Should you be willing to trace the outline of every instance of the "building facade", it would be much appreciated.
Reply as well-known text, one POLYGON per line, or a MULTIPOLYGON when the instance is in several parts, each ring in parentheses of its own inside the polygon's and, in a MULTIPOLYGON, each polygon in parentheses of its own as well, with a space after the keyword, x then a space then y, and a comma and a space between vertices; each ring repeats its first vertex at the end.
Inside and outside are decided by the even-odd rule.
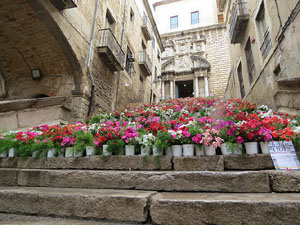
POLYGON ((228 41, 228 35, 226 27, 218 13, 217 1, 211 1, 201 0, 197 1, 187 0, 164 0, 153 3, 154 14, 158 22, 158 28, 165 46, 165 50, 162 55, 162 99, 190 97, 203 97, 212 95, 222 97, 224 94, 228 78, 228 74, 230 67, 230 59, 228 41))
POLYGON ((148 103, 160 100, 160 90, 161 86, 157 78, 161 71, 160 60, 157 53, 163 51, 162 43, 149 5, 146 0, 54 0, 48 1, 30 0, 0 1, 0 106, 0 128, 15 129, 48 122, 59 121, 73 122, 77 120, 82 121, 89 115, 105 112, 110 112, 115 109, 125 107, 133 103, 148 103))
POLYGON ((300 8, 300 0, 271 0, 245 1, 220 0, 220 11, 224 12, 228 30, 230 35, 231 67, 231 71, 226 92, 226 98, 236 98, 240 97, 248 100, 254 102, 267 105, 278 111, 299 114, 300 110, 300 66, 299 62, 300 56, 300 18, 299 14, 300 8))

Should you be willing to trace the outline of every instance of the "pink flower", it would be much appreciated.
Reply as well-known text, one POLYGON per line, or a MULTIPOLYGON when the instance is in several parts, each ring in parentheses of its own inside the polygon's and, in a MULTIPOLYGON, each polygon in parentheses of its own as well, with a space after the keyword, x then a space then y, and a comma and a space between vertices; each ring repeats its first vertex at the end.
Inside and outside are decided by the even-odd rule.
POLYGON ((237 142, 241 144, 244 142, 244 139, 240 136, 237 137, 237 142))

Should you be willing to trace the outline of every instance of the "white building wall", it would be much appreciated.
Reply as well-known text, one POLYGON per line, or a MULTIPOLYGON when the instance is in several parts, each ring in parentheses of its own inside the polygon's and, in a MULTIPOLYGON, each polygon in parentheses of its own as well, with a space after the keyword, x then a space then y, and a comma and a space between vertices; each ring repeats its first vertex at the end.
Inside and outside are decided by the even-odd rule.
MULTIPOLYGON (((166 4, 160 5, 154 9, 157 23, 160 34, 172 32, 176 32, 205 26, 213 25, 218 23, 217 15, 217 11, 216 0, 180 0, 182 1, 177 1, 166 4), (196 12, 194 11, 199 11, 199 24, 191 24, 191 12, 196 12), (170 29, 170 17, 174 16, 178 16, 178 28, 170 29)), ((160 2, 158 1, 150 1, 150 4, 154 2, 160 2)))

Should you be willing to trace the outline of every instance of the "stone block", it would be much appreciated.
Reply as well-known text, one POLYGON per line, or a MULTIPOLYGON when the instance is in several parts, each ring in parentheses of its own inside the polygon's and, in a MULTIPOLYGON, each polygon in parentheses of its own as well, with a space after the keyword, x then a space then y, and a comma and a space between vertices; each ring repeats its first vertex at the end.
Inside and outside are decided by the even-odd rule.
POLYGON ((0 168, 17 168, 17 166, 19 159, 17 158, 0 158, 0 168))
POLYGON ((148 198, 156 192, 120 190, 110 190, 80 189, 76 188, 72 189, 66 188, 19 188, 0 188, 0 211, 8 213, 29 214, 43 215, 47 216, 49 215, 63 217, 68 217, 87 218, 134 222, 146 222, 148 215, 148 198))
POLYGON ((173 158, 174 170, 177 171, 223 171, 224 169, 224 163, 223 156, 215 155, 217 156, 206 156, 186 157, 175 157, 173 158))
POLYGON ((3 113, 0 113, 0 131, 14 129, 18 129, 18 123, 17 116, 16 112, 7 112, 3 113))
POLYGON ((121 156, 109 156, 102 159, 98 156, 87 157, 71 158, 48 158, 38 159, 34 158, 20 159, 18 162, 18 168, 39 169, 90 169, 113 170, 172 170, 172 157, 164 156, 160 157, 159 163, 154 157, 150 156, 145 159, 141 156, 121 156))
POLYGON ((206 171, 190 172, 180 172, 166 171, 162 172, 146 171, 107 171, 85 170, 29 170, 19 170, 18 183, 19 186, 33 186, 67 188, 83 188, 106 189, 131 189, 142 190, 165 191, 213 192, 270 192, 269 176, 267 172, 256 171, 248 172, 210 172, 206 171))
POLYGON ((150 208, 150 215, 154 224, 173 225, 231 225, 243 224, 252 225, 284 225, 288 224, 299 225, 300 203, 300 194, 274 194, 270 193, 264 194, 240 194, 225 193, 221 194, 217 193, 160 193, 152 197, 150 208))
POLYGON ((18 171, 14 169, 0 169, 0 186, 16 186, 17 181, 17 177, 18 171))
POLYGON ((224 156, 224 166, 225 170, 259 170, 270 169, 274 169, 273 161, 272 160, 270 156, 271 155, 267 155, 259 154, 260 155, 252 156, 243 155, 241 156, 234 156, 230 155, 228 156, 224 156))
POLYGON ((300 171, 271 171, 269 172, 271 183, 271 187, 274 192, 300 192, 300 171))

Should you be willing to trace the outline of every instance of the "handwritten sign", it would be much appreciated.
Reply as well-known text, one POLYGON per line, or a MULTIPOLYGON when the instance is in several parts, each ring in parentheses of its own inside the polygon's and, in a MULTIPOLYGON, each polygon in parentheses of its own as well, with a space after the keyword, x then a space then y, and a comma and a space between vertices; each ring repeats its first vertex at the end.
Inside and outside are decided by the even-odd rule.
POLYGON ((300 163, 298 158, 294 147, 292 142, 280 141, 274 141, 269 143, 269 148, 270 152, 274 165, 277 170, 300 170, 300 163))

